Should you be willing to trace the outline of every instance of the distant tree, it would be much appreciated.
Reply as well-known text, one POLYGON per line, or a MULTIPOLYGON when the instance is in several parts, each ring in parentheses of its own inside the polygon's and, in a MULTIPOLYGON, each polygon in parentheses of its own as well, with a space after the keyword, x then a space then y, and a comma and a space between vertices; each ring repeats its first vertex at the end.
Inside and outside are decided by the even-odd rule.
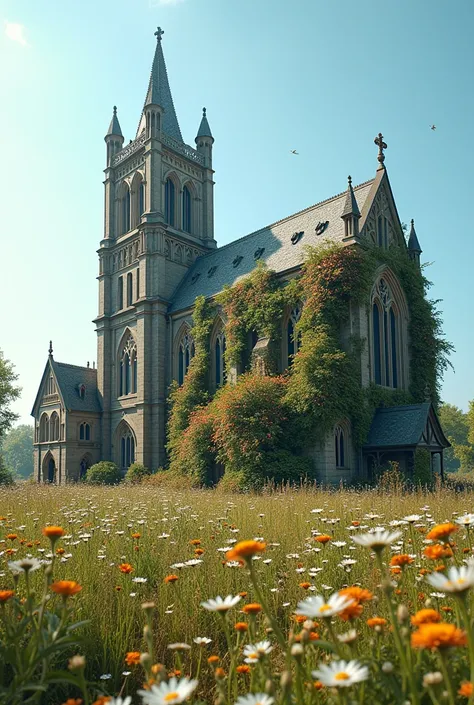
POLYGON ((14 485, 14 476, 12 472, 5 466, 2 456, 0 454, 0 486, 10 485, 14 485))
POLYGON ((20 396, 21 389, 14 384, 19 377, 14 371, 14 366, 10 361, 5 359, 2 351, 0 349, 0 443, 5 434, 11 427, 13 423, 19 416, 10 409, 10 404, 20 396))
POLYGON ((469 409, 467 413, 468 430, 468 442, 472 445, 474 445, 474 400, 469 402, 469 409))
MULTIPOLYGON (((466 469, 466 463, 469 457, 469 453, 467 451, 469 442, 468 437, 470 429, 468 415, 458 407, 449 403, 445 403, 440 406, 439 416, 442 427, 445 434, 453 446, 445 451, 445 469, 450 472, 459 470, 461 466, 464 472, 466 469), (467 449, 457 452, 457 447, 467 449)), ((474 411, 472 428, 474 429, 474 411)))
POLYGON ((7 433, 2 444, 2 452, 6 466, 17 475, 23 478, 29 477, 33 472, 33 426, 26 425, 20 425, 7 433))

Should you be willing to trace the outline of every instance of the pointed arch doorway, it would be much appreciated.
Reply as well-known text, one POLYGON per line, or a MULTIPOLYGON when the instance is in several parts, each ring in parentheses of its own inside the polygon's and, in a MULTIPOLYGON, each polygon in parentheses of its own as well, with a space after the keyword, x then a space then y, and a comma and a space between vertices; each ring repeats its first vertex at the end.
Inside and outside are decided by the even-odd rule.
POLYGON ((43 464, 43 480, 45 483, 54 484, 56 481, 57 472, 56 465, 54 458, 51 453, 48 453, 44 459, 43 464))

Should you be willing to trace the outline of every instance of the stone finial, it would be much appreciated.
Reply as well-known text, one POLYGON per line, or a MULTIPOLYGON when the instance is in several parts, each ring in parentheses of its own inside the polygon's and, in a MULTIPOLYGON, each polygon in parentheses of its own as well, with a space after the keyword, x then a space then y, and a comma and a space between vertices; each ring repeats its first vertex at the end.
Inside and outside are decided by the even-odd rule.
POLYGON ((53 354, 53 345, 51 339, 49 342, 49 348, 48 353, 51 358, 53 354))
POLYGON ((160 41, 161 43, 162 35, 164 34, 164 30, 161 29, 161 27, 157 27, 157 31, 153 34, 157 37, 157 41, 160 41))
POLYGON ((377 158, 381 166, 383 167, 385 158, 384 151, 384 149, 387 149, 387 144, 383 141, 383 137, 382 133, 379 133, 377 137, 374 139, 374 143, 379 147, 379 150, 377 158))

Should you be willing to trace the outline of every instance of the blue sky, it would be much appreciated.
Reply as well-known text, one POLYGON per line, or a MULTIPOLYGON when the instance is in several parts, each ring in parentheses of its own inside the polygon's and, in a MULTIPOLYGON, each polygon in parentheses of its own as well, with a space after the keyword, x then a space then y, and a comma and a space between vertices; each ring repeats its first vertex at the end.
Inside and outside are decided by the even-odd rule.
POLYGON ((464 408, 474 395, 471 367, 474 333, 468 290, 474 256, 471 174, 474 52, 471 37, 474 17, 473 0, 417 2, 410 0, 179 0, 43 0, 0 0, 0 129, 3 167, 0 171, 2 253, 0 287, 2 301, 0 349, 15 363, 24 394, 14 408, 27 423, 47 355, 48 341, 53 340, 56 360, 79 364, 97 359, 93 320, 97 311, 97 251, 103 224, 104 135, 116 103, 126 141, 134 138, 144 98, 159 24, 165 29, 163 44, 174 101, 184 139, 192 146, 204 104, 215 139, 215 234, 221 245, 345 189, 349 172, 355 184, 373 177, 377 164, 374 137, 381 130, 388 144, 386 164, 402 222, 414 218, 432 286, 431 297, 441 300, 446 336, 457 348, 452 360, 455 370, 445 375, 443 398, 464 408))

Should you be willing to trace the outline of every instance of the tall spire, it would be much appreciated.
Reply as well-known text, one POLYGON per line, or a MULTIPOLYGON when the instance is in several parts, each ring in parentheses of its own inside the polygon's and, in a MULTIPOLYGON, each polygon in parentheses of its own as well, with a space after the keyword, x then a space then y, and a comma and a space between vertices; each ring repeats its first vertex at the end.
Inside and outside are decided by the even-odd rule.
POLYGON ((344 207, 341 217, 343 218, 346 216, 352 215, 357 217, 361 216, 355 196, 352 185, 352 181, 351 176, 348 176, 348 185, 344 207))
POLYGON ((110 123, 106 136, 113 136, 111 135, 118 136, 123 137, 123 136, 117 115, 117 108, 115 105, 113 108, 113 116, 110 123))
POLYGON ((145 107, 148 105, 157 105, 161 107, 163 111, 161 132, 183 143, 183 141, 176 114, 170 89, 162 47, 162 36, 164 32, 159 26, 155 34, 157 41, 156 48, 147 92, 142 113, 137 132, 137 138, 146 126, 145 107))
POLYGON ((416 232, 414 226, 414 221, 412 218, 411 222, 411 226, 408 243, 408 251, 411 258, 419 261, 419 258, 422 251, 416 232))
POLYGON ((208 137, 213 138, 211 130, 207 118, 206 113, 206 109, 204 106, 202 118, 198 132, 196 138, 196 142, 199 137, 208 137))

